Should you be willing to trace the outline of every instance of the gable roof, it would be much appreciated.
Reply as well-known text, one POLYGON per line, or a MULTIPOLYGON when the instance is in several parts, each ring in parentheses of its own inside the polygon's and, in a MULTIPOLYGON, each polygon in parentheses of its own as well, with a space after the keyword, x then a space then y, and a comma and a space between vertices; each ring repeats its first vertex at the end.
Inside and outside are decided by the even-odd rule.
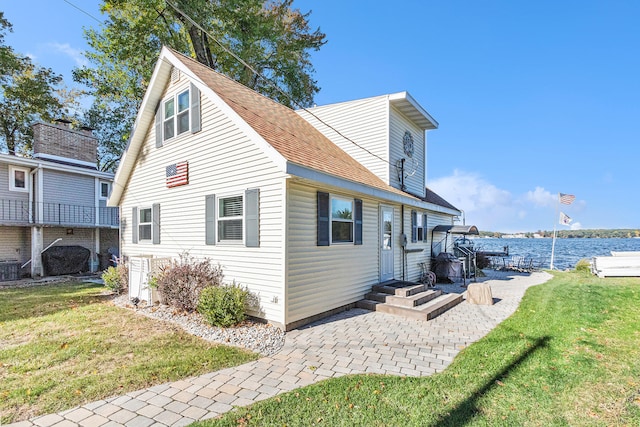
POLYGON ((232 119, 263 141, 271 156, 284 167, 283 172, 312 180, 320 180, 390 200, 419 205, 423 200, 390 186, 332 142, 293 110, 278 103, 211 69, 201 63, 164 46, 138 115, 131 138, 121 160, 115 179, 115 183, 109 205, 118 205, 144 139, 144 135, 152 122, 156 106, 161 99, 165 87, 169 79, 172 65, 187 74, 206 96, 219 101, 220 106, 232 119))
POLYGON ((335 176, 393 192, 404 194, 403 192, 388 185, 378 177, 332 142, 293 110, 266 97, 227 77, 216 72, 195 60, 175 52, 177 58, 211 89, 263 138, 283 156, 287 161, 335 176))

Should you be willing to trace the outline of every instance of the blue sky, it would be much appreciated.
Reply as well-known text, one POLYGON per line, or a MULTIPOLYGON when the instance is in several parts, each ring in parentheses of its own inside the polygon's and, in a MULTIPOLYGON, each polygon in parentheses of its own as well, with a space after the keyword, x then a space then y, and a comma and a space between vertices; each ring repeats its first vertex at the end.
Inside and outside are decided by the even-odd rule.
MULTIPOLYGON (((310 22, 327 34, 328 43, 312 57, 321 91, 315 98, 318 105, 407 90, 441 125, 428 133, 427 185, 465 212, 467 224, 476 224, 480 229, 506 232, 552 230, 557 220, 555 211, 558 192, 576 194, 576 202, 561 209, 573 219, 572 228, 640 228, 640 203, 636 195, 640 177, 640 2, 634 0, 492 1, 401 1, 393 3, 380 1, 296 0, 293 5, 311 13, 310 22)), ((86 48, 81 29, 98 23, 63 0, 0 0, 0 8, 15 27, 6 40, 18 51, 33 56, 37 62, 65 75, 66 83, 71 84, 70 69, 84 61, 81 52, 86 48)), ((99 19, 98 0, 68 0, 99 19)))

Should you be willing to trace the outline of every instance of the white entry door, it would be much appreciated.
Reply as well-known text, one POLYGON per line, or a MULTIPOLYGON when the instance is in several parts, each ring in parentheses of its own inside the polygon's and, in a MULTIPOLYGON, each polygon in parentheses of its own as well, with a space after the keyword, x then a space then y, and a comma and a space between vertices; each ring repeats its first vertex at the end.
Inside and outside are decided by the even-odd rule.
POLYGON ((383 282, 394 278, 394 244, 393 240, 394 232, 393 228, 394 220, 393 207, 381 206, 380 211, 380 281, 383 282))

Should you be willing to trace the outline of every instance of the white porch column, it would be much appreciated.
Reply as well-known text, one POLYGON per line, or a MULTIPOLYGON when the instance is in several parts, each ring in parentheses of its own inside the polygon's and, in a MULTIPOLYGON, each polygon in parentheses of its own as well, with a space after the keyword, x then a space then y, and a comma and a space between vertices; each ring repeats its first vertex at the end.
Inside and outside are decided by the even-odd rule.
POLYGON ((39 226, 31 226, 31 277, 35 278, 42 277, 44 273, 43 268, 41 253, 43 249, 43 227, 39 226))
POLYGON ((90 269, 92 273, 98 271, 99 271, 100 267, 99 262, 100 264, 100 255, 99 257, 100 251, 100 229, 95 227, 94 232, 94 240, 95 244, 92 259, 92 263, 96 261, 96 264, 92 264, 90 269))

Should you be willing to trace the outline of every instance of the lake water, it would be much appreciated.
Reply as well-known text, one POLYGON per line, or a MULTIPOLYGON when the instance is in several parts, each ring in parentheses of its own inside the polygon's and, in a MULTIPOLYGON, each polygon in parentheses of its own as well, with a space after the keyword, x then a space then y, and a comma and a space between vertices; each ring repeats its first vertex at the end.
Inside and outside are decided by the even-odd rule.
MULTIPOLYGON (((578 261, 584 258, 589 259, 594 256, 606 256, 611 255, 611 251, 640 251, 640 238, 565 238, 556 240, 554 255, 554 268, 560 270, 573 269, 578 261)), ((478 251, 501 251, 505 245, 509 247, 509 255, 529 257, 541 261, 543 268, 549 268, 552 248, 552 238, 535 239, 531 238, 475 238, 474 245, 478 251)))

